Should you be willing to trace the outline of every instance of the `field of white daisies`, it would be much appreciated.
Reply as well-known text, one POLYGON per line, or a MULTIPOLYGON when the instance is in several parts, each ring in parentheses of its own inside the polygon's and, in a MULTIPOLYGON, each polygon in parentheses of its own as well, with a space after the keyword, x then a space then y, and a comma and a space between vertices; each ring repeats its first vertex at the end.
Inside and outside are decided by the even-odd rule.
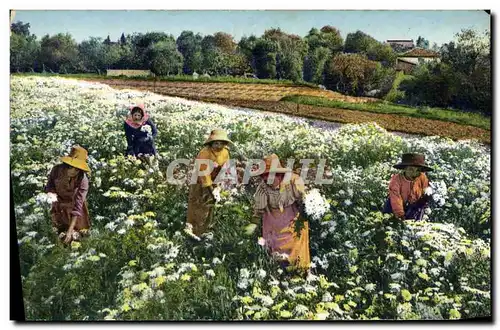
POLYGON ((375 124, 345 125, 335 131, 314 127, 307 121, 277 115, 272 116, 142 92, 113 89, 105 85, 53 78, 11 77, 11 171, 26 318, 33 320, 255 320, 303 319, 309 320, 426 319, 457 319, 491 315, 490 241, 491 199, 489 149, 473 141, 456 142, 441 137, 405 138, 389 133, 375 124), (325 175, 334 181, 329 185, 308 185, 307 211, 310 222, 311 272, 305 279, 283 271, 263 247, 258 233, 248 237, 243 228, 250 222, 256 178, 248 185, 235 186, 223 191, 215 212, 213 234, 202 242, 194 242, 181 233, 186 219, 188 185, 171 185, 166 180, 167 167, 174 159, 195 157, 212 128, 225 128, 238 148, 231 151, 232 158, 241 155, 253 160, 275 152, 281 159, 294 158, 326 159, 329 166, 325 175), (75 142, 88 149, 91 170, 88 203, 93 226, 89 238, 65 248, 51 229, 48 201, 43 192, 49 171, 75 142), (395 171, 392 167, 406 151, 423 152, 435 171, 428 175, 434 186, 432 208, 423 222, 395 222, 380 213, 387 194, 388 180, 395 171), (150 166, 123 156, 126 146, 123 124, 128 105, 143 101, 159 131, 155 141, 159 154, 158 164, 150 166))

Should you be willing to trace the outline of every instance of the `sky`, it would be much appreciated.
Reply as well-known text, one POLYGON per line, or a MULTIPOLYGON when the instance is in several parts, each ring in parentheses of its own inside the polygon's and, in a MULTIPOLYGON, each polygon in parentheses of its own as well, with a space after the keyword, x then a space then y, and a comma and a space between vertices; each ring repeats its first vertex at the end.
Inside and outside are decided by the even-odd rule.
POLYGON ((305 36, 312 27, 320 28, 325 25, 331 25, 339 29, 343 38, 349 33, 360 30, 380 41, 391 39, 417 39, 419 35, 429 40, 431 45, 435 42, 439 45, 454 40, 454 35, 467 27, 481 31, 490 30, 490 16, 482 10, 451 10, 415 11, 405 10, 401 11, 391 10, 382 11, 368 10, 302 10, 298 11, 288 10, 253 10, 249 11, 233 10, 121 10, 17 10, 14 21, 20 21, 30 24, 30 31, 39 37, 47 34, 70 33, 76 41, 80 42, 92 36, 105 38, 108 34, 112 40, 117 40, 123 32, 127 34, 157 31, 165 32, 177 38, 184 29, 205 35, 220 31, 230 33, 237 42, 244 36, 254 35, 261 36, 266 29, 279 27, 285 32, 305 36))

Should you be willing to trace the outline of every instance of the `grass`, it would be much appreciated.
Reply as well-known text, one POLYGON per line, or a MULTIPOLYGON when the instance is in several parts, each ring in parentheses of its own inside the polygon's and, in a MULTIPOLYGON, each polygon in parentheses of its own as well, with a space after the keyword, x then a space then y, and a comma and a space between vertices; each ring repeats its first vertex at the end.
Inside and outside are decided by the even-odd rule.
POLYGON ((316 88, 318 88, 316 84, 305 82, 294 82, 290 80, 266 79, 257 79, 237 77, 227 76, 215 76, 210 78, 199 76, 198 79, 194 79, 192 75, 184 75, 148 77, 109 76, 90 73, 67 74, 49 73, 33 73, 13 73, 10 75, 19 76, 26 76, 59 77, 79 79, 115 79, 139 81, 159 81, 192 82, 215 83, 231 83, 254 84, 270 84, 275 85, 298 86, 316 88))
POLYGON ((411 75, 405 75, 404 72, 400 71, 396 74, 396 77, 394 81, 391 89, 384 98, 386 101, 394 103, 400 100, 404 99, 405 95, 404 91, 399 90, 399 87, 402 81, 409 79, 413 78, 412 77, 411 75))
POLYGON ((309 96, 289 95, 280 100, 284 101, 315 106, 372 112, 377 113, 402 115, 411 117, 437 120, 456 123, 464 125, 468 125, 481 128, 487 130, 491 130, 491 118, 479 114, 463 112, 458 110, 451 110, 436 108, 424 107, 420 108, 398 105, 386 102, 352 103, 336 100, 332 100, 320 97, 309 96))

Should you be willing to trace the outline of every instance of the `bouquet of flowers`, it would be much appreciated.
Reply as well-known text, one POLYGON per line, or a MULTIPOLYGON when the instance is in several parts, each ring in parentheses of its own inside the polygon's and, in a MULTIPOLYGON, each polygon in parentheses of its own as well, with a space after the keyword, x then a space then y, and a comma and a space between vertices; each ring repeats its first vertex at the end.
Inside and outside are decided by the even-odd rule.
POLYGON ((151 139, 152 137, 152 130, 151 126, 146 124, 141 127, 141 131, 144 132, 148 133, 147 134, 148 139, 151 139))

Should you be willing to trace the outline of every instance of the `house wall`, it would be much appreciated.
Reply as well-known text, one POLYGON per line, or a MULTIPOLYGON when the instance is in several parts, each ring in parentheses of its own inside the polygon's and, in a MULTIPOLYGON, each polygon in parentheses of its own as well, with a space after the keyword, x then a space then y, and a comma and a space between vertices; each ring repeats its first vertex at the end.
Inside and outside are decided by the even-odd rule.
POLYGON ((153 75, 150 70, 116 70, 110 69, 112 70, 107 70, 107 76, 118 76, 122 75, 127 76, 149 76, 153 75))
POLYGON ((396 66, 396 70, 398 71, 402 71, 406 74, 410 74, 413 70, 417 64, 412 64, 404 62, 398 60, 396 66))

